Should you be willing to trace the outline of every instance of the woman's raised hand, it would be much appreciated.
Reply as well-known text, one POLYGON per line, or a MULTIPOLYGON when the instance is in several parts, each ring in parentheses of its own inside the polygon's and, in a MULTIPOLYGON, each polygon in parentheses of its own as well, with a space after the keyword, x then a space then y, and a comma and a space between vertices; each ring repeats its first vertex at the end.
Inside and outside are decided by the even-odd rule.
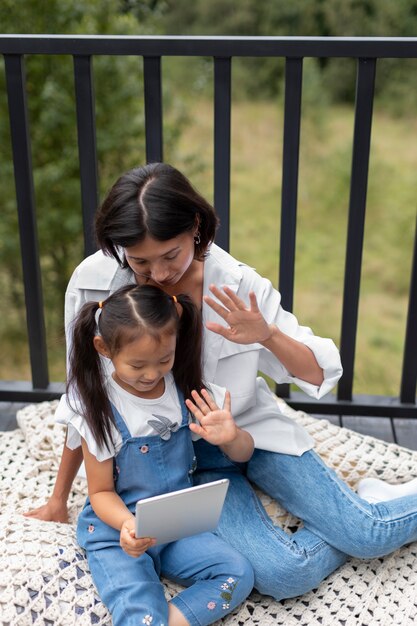
POLYGON ((230 412, 231 404, 230 392, 226 392, 224 406, 223 410, 219 408, 207 390, 203 389, 200 394, 196 391, 192 391, 192 396, 193 400, 186 399, 187 408, 191 411, 199 423, 191 423, 189 427, 191 431, 200 436, 213 445, 226 445, 234 441, 237 437, 238 429, 230 412))
POLYGON ((227 326, 212 322, 206 322, 207 329, 221 335, 230 341, 241 344, 260 343, 268 340, 271 336, 272 330, 262 315, 258 307, 256 296, 254 292, 249 292, 249 309, 245 304, 230 288, 225 286, 221 290, 214 285, 210 285, 210 290, 217 300, 215 300, 209 296, 203 297, 205 303, 209 306, 226 322, 227 326))

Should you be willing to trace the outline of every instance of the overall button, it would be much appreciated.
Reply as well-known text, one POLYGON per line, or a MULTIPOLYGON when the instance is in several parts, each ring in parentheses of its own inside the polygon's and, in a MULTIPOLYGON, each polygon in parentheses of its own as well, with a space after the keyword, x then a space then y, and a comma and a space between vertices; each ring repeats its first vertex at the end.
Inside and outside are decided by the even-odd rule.
POLYGON ((149 446, 146 444, 141 446, 140 447, 139 449, 141 453, 145 454, 149 452, 149 446))
POLYGON ((197 468, 197 458, 198 457, 194 456, 192 462, 191 468, 189 469, 188 474, 190 476, 195 473, 195 472, 197 468))

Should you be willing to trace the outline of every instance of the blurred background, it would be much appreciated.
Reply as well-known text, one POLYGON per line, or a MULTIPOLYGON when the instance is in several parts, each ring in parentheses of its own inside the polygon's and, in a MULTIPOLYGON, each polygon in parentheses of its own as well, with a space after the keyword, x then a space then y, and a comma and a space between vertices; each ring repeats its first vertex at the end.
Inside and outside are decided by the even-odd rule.
MULTIPOLYGON (((378 60, 355 371, 354 393, 397 395, 400 377, 417 202, 417 61, 405 59, 378 60)), ((417 32, 417 0, 292 0, 286 3, 269 0, 71 0, 1 0, 0 27, 3 33, 133 35, 414 36, 417 32)), ((305 59, 304 65, 294 312, 302 323, 339 344, 353 127, 356 63, 350 59, 305 59)), ((32 55, 26 64, 35 190, 51 381, 65 379, 65 352, 63 330, 63 299, 68 278, 83 256, 81 212, 72 58, 32 55)), ((280 221, 284 60, 240 58, 232 63, 231 254, 253 266, 277 286, 280 221)), ((213 199, 212 59, 163 58, 164 159, 182 170, 209 200, 213 199)), ((122 172, 145 161, 142 58, 130 57, 101 57, 94 60, 100 198, 122 172)), ((24 300, 4 69, 0 64, 0 343, 2 347, 0 379, 30 380, 24 300)))

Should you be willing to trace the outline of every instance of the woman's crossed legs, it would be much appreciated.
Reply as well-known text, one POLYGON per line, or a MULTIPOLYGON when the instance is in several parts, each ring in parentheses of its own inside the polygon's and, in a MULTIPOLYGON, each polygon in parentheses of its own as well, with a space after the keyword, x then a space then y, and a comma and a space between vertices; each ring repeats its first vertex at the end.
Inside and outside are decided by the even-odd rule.
POLYGON ((367 558, 384 555, 417 538, 417 496, 411 496, 377 504, 370 504, 360 498, 324 464, 314 451, 308 451, 300 457, 257 450, 249 463, 240 467, 227 460, 222 453, 205 443, 196 442, 195 446, 199 468, 194 481, 199 483, 226 477, 231 481, 217 534, 251 560, 255 573, 255 587, 262 593, 281 599, 299 596, 318 586, 320 582, 352 556, 367 558), (271 521, 253 490, 251 483, 255 484, 278 502, 288 511, 303 521, 303 527, 290 536, 271 521))

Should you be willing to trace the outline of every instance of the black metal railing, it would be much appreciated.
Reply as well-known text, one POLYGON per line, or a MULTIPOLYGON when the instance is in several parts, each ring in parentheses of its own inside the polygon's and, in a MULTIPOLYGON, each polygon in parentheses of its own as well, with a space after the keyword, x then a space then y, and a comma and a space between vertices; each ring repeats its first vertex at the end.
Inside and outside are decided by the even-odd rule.
POLYGON ((340 346, 344 372, 335 397, 331 394, 318 403, 298 392, 290 394, 288 386, 279 386, 278 391, 295 407, 315 413, 374 416, 416 417, 417 351, 417 247, 415 242, 413 259, 401 381, 398 397, 353 395, 353 385, 358 314, 376 64, 380 58, 417 58, 417 38, 185 37, 114 37, 98 36, 2 35, 0 39, 0 52, 4 55, 22 256, 32 377, 32 381, 0 382, 0 400, 34 401, 55 397, 61 393, 63 385, 49 381, 31 161, 30 136, 27 111, 24 68, 25 56, 37 54, 73 56, 74 66, 82 206, 84 225, 85 255, 93 252, 92 219, 97 205, 98 187, 92 58, 98 55, 135 55, 143 58, 146 155, 148 161, 163 160, 163 129, 161 74, 161 58, 170 56, 211 57, 214 63, 214 203, 222 224, 217 239, 218 244, 228 250, 229 236, 231 121, 231 60, 235 57, 279 57, 285 59, 285 88, 279 283, 284 308, 292 310, 293 302, 303 58, 347 57, 357 60, 357 77, 349 208, 340 346))

